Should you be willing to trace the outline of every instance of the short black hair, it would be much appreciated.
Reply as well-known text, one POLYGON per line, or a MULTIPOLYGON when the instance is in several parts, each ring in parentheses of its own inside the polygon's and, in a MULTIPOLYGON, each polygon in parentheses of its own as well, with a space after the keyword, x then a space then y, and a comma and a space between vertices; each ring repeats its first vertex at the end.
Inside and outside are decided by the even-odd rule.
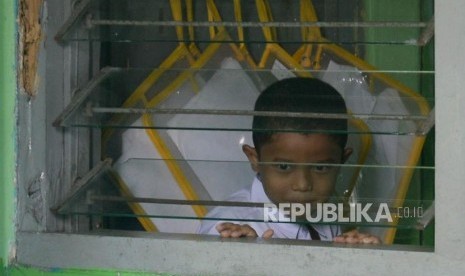
MULTIPOLYGON (((261 93, 255 103, 254 111, 281 112, 302 113, 316 113, 347 114, 347 108, 344 100, 337 90, 330 85, 318 79, 312 78, 295 77, 280 80, 272 84, 261 93)), ((334 118, 328 119, 322 118, 290 116, 266 114, 271 116, 255 115, 253 119, 253 142, 258 153, 262 145, 270 141, 273 134, 280 132, 297 132, 305 134, 316 133, 326 133, 331 137, 344 149, 347 142, 347 118, 334 118)))

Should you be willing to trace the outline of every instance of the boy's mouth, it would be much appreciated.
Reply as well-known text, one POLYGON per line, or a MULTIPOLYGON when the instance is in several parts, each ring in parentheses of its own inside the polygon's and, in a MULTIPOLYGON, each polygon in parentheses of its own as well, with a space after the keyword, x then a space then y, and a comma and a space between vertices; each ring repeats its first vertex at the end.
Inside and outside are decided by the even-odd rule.
POLYGON ((295 198, 292 200, 287 201, 286 203, 293 204, 301 204, 305 205, 306 204, 310 204, 313 209, 317 204, 326 202, 327 200, 328 199, 319 197, 311 196, 307 196, 309 197, 301 198, 295 198))

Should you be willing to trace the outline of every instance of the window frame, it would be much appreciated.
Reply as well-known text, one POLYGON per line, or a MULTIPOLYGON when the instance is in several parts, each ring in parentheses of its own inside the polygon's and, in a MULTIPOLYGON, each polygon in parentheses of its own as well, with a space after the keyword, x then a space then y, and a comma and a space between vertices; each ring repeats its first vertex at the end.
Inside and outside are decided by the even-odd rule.
MULTIPOLYGON (((409 274, 418 273, 458 275, 465 270, 465 241, 462 237, 465 232, 465 222, 456 217, 465 209, 465 202, 461 196, 465 194, 464 173, 465 155, 458 156, 456 152, 465 152, 465 128, 461 127, 465 112, 465 100, 462 90, 465 85, 465 62, 459 58, 461 51, 459 45, 465 45, 465 38, 461 33, 461 28, 452 26, 465 26, 465 19, 460 14, 465 8, 465 2, 458 0, 445 1, 435 1, 435 88, 436 136, 435 159, 436 168, 435 179, 436 186, 435 195, 435 252, 420 247, 395 245, 385 246, 341 245, 315 242, 309 246, 302 241, 233 239, 229 240, 207 236, 152 233, 132 233, 116 231, 84 234, 66 234, 59 231, 73 231, 80 222, 55 221, 33 225, 26 221, 34 221, 33 215, 28 212, 27 189, 33 179, 42 179, 41 186, 53 180, 55 166, 63 160, 73 160, 74 156, 58 156, 45 158, 45 150, 58 139, 65 147, 70 147, 76 137, 91 137, 92 133, 65 132, 62 136, 46 137, 46 129, 51 127, 51 117, 34 126, 40 117, 19 114, 17 132, 19 145, 29 142, 30 134, 34 133, 32 152, 18 146, 17 184, 18 188, 18 228, 16 234, 16 263, 41 267, 77 268, 82 269, 105 268, 138 271, 166 272, 178 274, 225 274, 305 275, 312 271, 330 274, 343 273, 360 274, 369 271, 409 274), (37 162, 21 162, 31 153, 37 162), (37 172, 48 171, 49 176, 39 178, 37 172), (53 234, 46 231, 53 228, 53 234)), ((18 111, 41 115, 40 105, 27 106, 28 98, 19 94, 18 111)), ((61 51, 66 57, 59 66, 67 67, 76 53, 67 48, 61 51)), ((80 82, 64 77, 56 86, 65 86, 65 92, 71 95, 71 87, 64 83, 80 82)), ((72 180, 79 168, 72 172, 67 172, 61 182, 72 180)), ((41 92, 35 101, 45 101, 49 99, 41 92)), ((47 72, 45 66, 51 66, 55 64, 47 64, 39 68, 39 72, 47 72)), ((58 194, 51 195, 44 191, 44 195, 53 200, 58 194)), ((70 7, 69 1, 63 1, 63 10, 70 7)), ((52 29, 57 22, 50 22, 48 27, 52 29)), ((48 210, 42 210, 42 215, 49 216, 48 210)), ((46 91, 46 84, 41 84, 41 91, 46 91)), ((47 43, 49 53, 53 43, 47 43)))

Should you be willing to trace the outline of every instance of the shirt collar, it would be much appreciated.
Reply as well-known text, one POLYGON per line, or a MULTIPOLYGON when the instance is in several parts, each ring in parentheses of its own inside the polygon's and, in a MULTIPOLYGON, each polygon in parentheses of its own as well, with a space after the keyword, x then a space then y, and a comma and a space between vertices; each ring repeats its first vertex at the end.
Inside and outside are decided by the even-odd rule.
MULTIPOLYGON (((298 236, 299 239, 309 239, 310 235, 306 227, 302 227, 302 226, 298 224, 288 223, 271 223, 270 225, 275 231, 279 231, 281 235, 287 238, 295 238, 298 236)), ((266 203, 271 203, 271 201, 266 194, 264 190, 263 185, 258 176, 256 176, 252 184, 251 189, 251 202, 266 203)), ((312 225, 319 233, 322 240, 327 240, 328 238, 325 234, 323 230, 325 226, 316 224, 318 225, 312 225)))

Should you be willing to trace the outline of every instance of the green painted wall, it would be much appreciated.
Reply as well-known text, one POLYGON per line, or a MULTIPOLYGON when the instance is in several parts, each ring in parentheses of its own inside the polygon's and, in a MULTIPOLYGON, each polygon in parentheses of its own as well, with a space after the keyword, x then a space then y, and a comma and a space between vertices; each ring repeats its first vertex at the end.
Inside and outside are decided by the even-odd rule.
MULTIPOLYGON (((422 157, 422 165, 427 166, 435 166, 435 128, 433 128, 428 135, 426 140, 422 157)), ((421 57, 421 66, 423 70, 435 71, 434 60, 434 37, 422 50, 421 57)), ((421 197, 425 199, 434 200, 435 196, 434 187, 434 173, 430 173, 422 175, 421 197)), ((424 97, 434 99, 435 93, 434 94, 435 81, 434 74, 429 75, 422 75, 420 82, 420 91, 424 97)), ((427 20, 434 15, 434 0, 423 0, 421 9, 422 15, 422 21, 427 20)), ((434 246, 435 225, 433 224, 425 230, 423 234, 423 238, 426 245, 434 246)))
POLYGON ((0 42, 0 264, 7 265, 14 238, 15 198, 15 165, 16 161, 15 146, 15 113, 16 91, 16 22, 15 18, 16 10, 16 0, 8 1, 0 1, 0 33, 1 37, 0 42))
POLYGON ((47 276, 51 275, 70 276, 124 276, 170 276, 173 274, 158 274, 143 272, 125 272, 106 270, 78 270, 66 269, 68 270, 51 268, 49 269, 42 269, 20 266, 11 266, 6 269, 2 275, 15 276, 47 276))
MULTIPOLYGON (((420 48, 415 46, 389 44, 375 44, 366 46, 365 59, 371 64, 382 70, 412 70, 414 71, 419 69, 421 60, 420 55, 420 48)), ((421 0, 365 0, 364 5, 364 16, 366 21, 411 21, 416 22, 420 21, 421 16, 420 5, 421 0)), ((418 28, 369 28, 365 30, 366 41, 389 41, 398 42, 401 40, 414 39, 419 37, 420 31, 418 28)), ((392 76, 397 79, 414 90, 419 91, 419 79, 417 74, 397 74, 392 76)))
MULTIPOLYGON (((434 70, 434 42, 430 42, 426 47, 421 47, 405 45, 366 45, 365 58, 369 63, 382 70, 403 70, 407 71, 434 70)), ((428 21, 433 14, 434 0, 364 0, 364 15, 366 21, 428 21)), ((434 75, 412 73, 408 74, 392 74, 393 77, 429 99, 434 97, 434 75)), ((434 199, 434 174, 429 172, 416 175, 409 188, 407 198, 416 199, 420 198, 430 200, 434 199)), ((399 41, 399 37, 406 38, 419 38, 421 29, 386 29, 372 28, 365 31, 366 40, 375 41, 399 41)), ((395 243, 434 245, 434 224, 421 233, 415 230, 398 230, 395 243)), ((427 137, 422 156, 421 165, 434 166, 434 128, 427 137)))

